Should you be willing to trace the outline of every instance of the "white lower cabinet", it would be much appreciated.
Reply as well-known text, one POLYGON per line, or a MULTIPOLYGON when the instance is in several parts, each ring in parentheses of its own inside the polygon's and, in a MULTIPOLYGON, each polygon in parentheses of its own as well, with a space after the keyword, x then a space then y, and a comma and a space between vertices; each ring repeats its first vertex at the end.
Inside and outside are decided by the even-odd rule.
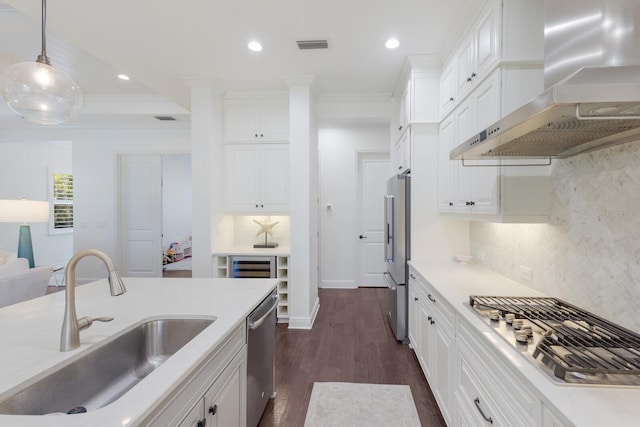
POLYGON ((412 345, 442 413, 447 423, 451 424, 452 391, 451 387, 453 383, 451 362, 455 354, 453 319, 453 311, 444 300, 437 295, 430 285, 418 277, 415 272, 410 272, 409 291, 410 298, 409 321, 410 341, 413 318, 414 339, 412 345))
POLYGON ((239 354, 207 391, 202 399, 198 401, 189 415, 179 426, 184 427, 213 427, 242 426, 246 425, 246 413, 243 403, 246 398, 246 358, 239 354), (195 416, 199 413, 199 417, 195 416))
POLYGON ((466 407, 466 412, 472 414, 473 425, 479 425, 536 427, 541 425, 542 402, 530 391, 528 387, 507 371, 490 349, 469 331, 473 327, 464 321, 459 321, 456 333, 456 379, 455 392, 457 404, 466 407))
POLYGON ((246 427, 246 403, 247 361, 246 328, 244 324, 227 338, 225 342, 186 379, 163 401, 159 403, 157 409, 140 425, 158 427, 174 426, 183 427, 246 427))
POLYGON ((414 267, 409 268, 409 339, 445 421, 449 427, 486 427, 490 426, 521 427, 568 427, 572 424, 555 413, 551 408, 544 405, 543 401, 523 379, 519 378, 516 371, 511 372, 501 360, 502 356, 490 342, 485 342, 481 334, 446 300, 434 288, 414 267))

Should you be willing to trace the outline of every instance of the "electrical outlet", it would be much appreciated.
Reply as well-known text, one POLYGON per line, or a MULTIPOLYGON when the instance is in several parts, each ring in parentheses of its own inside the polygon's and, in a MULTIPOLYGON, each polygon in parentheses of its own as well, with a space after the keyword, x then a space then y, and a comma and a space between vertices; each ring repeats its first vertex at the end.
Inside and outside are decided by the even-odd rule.
POLYGON ((528 267, 524 266, 520 266, 520 276, 521 280, 528 282, 532 282, 532 269, 528 267))

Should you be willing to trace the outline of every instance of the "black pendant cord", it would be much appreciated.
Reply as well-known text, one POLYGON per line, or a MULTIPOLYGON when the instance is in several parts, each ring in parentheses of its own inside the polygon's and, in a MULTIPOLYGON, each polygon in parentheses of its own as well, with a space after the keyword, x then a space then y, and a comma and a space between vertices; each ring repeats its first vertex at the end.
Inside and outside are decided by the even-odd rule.
POLYGON ((46 54, 46 0, 42 0, 41 25, 41 53, 37 58, 36 62, 47 64, 47 65, 51 65, 50 61, 46 54))

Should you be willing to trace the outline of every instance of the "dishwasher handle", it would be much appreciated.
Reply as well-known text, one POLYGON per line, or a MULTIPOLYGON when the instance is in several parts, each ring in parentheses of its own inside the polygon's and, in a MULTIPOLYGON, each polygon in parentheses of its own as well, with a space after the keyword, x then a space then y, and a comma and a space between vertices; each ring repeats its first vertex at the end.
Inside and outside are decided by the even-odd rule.
POLYGON ((271 297, 273 304, 266 313, 257 320, 249 320, 248 325, 250 330, 254 330, 260 327, 264 322, 267 318, 277 307, 278 298, 276 294, 271 297))

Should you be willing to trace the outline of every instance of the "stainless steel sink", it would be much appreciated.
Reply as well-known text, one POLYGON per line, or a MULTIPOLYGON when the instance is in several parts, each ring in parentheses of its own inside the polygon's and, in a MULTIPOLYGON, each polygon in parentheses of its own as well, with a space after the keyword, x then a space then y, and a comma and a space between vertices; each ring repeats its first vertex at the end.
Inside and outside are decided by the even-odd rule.
POLYGON ((198 317, 196 318, 161 318, 144 321, 101 343, 74 357, 69 361, 0 395, 0 414, 31 415, 41 415, 55 413, 67 413, 74 408, 79 408, 79 412, 90 411, 103 407, 117 400, 212 323, 216 317, 198 317))

